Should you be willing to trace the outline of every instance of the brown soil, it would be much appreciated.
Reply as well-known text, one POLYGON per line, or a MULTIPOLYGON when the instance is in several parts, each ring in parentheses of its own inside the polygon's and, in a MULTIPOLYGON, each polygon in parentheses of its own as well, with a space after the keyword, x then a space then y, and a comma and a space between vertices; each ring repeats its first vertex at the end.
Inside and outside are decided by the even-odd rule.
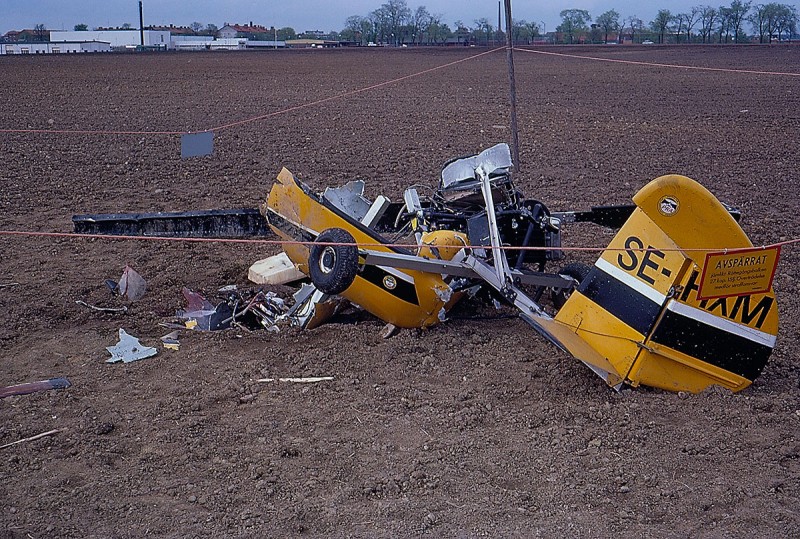
MULTIPOLYGON (((761 378, 739 395, 717 390, 689 397, 645 388, 615 393, 583 365, 555 349, 509 311, 474 313, 467 304, 445 325, 383 340, 380 320, 352 313, 314 331, 189 333, 181 336, 181 348, 132 364, 104 364, 120 326, 152 346, 167 331, 157 325, 183 307, 182 286, 212 292, 224 284, 245 285, 248 265, 277 249, 260 245, 166 243, 0 236, 1 267, 0 288, 0 386, 67 375, 72 388, 0 400, 0 445, 55 428, 62 433, 0 450, 0 537, 399 537, 423 535, 434 537, 788 537, 800 530, 800 392, 797 368, 800 246, 784 248, 775 284, 783 317, 777 347, 761 378), (116 307, 102 280, 117 277, 128 263, 148 279, 149 293, 124 316, 92 312, 74 300, 116 307), (335 376, 335 381, 306 385, 254 382, 264 376, 335 376)), ((505 54, 497 52, 392 85, 217 132, 215 156, 181 161, 178 136, 0 134, 0 230, 70 231, 72 214, 257 206, 283 165, 316 188, 365 178, 368 192, 396 198, 413 182, 434 186, 442 163, 509 139, 505 54)), ((756 245, 799 237, 800 78, 598 62, 521 53, 515 54, 522 164, 518 187, 558 211, 627 201, 641 186, 661 174, 676 172, 695 178, 744 213, 742 225, 756 245)), ((366 87, 483 52, 474 50, 369 50, 1 58, 0 128, 178 131, 205 129, 366 87)), ((798 47, 605 48, 556 50, 647 62, 800 73, 798 47)), ((605 246, 613 232, 575 227, 564 232, 567 245, 605 246)))

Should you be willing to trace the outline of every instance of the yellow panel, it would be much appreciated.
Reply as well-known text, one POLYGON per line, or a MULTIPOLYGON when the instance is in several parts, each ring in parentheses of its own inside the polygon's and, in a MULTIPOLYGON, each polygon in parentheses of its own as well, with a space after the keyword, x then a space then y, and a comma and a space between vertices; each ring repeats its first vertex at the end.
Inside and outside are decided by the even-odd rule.
MULTIPOLYGON (((403 327, 414 327, 429 326, 439 322, 439 313, 445 305, 444 299, 449 297, 449 288, 440 275, 412 270, 395 270, 414 282, 419 304, 415 305, 399 298, 383 288, 357 276, 353 284, 340 295, 387 322, 403 327)), ((306 194, 296 182, 291 172, 284 168, 280 172, 267 200, 267 208, 289 222, 289 226, 305 231, 311 239, 328 228, 341 228, 347 230, 359 244, 370 244, 369 249, 382 252, 393 252, 390 248, 377 244, 376 239, 347 221, 306 194)), ((283 245, 285 252, 301 271, 308 274, 309 246, 288 243, 283 245)), ((292 241, 296 238, 284 232, 271 222, 270 227, 283 239, 292 241)))
POLYGON ((672 349, 655 343, 649 343, 652 352, 644 350, 639 361, 631 374, 631 384, 635 386, 641 384, 673 391, 683 391, 698 393, 713 385, 719 385, 734 391, 738 391, 749 386, 751 382, 745 378, 672 349))
POLYGON ((686 258, 682 252, 676 250, 677 246, 663 230, 641 210, 637 208, 609 245, 609 250, 603 252, 601 258, 623 271, 641 283, 663 295, 667 295, 677 278, 686 258))
MULTIPOLYGON (((555 320, 575 333, 612 366, 613 370, 620 378, 624 379, 631 367, 639 351, 638 342, 643 342, 644 336, 612 315, 584 296, 576 291, 571 296, 565 305, 559 311, 555 320)), ((579 359, 593 364, 592 357, 582 357, 575 355, 579 359)))

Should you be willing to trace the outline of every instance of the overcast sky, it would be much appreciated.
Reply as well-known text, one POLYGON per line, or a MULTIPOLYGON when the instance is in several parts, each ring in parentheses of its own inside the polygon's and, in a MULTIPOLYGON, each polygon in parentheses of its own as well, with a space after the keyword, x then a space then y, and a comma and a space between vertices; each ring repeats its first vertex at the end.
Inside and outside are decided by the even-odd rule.
MULTIPOLYGON (((298 32, 309 30, 336 31, 342 30, 349 15, 366 15, 381 6, 385 0, 143 0, 145 25, 188 25, 196 21, 205 25, 211 23, 220 27, 226 23, 246 24, 251 21, 268 27, 292 27, 298 32)), ((0 33, 32 27, 40 23, 53 30, 72 30, 76 24, 86 23, 90 28, 100 26, 120 26, 126 23, 138 28, 138 0, 0 0, 0 33)), ((728 5, 730 0, 554 0, 543 2, 528 0, 512 0, 512 12, 515 19, 543 22, 547 31, 553 31, 560 20, 559 11, 571 8, 586 9, 593 18, 613 8, 623 17, 635 15, 647 23, 652 20, 659 9, 667 8, 676 13, 686 11, 696 5, 728 5)), ((476 19, 487 17, 494 27, 497 23, 498 0, 408 0, 409 7, 413 9, 423 4, 431 13, 443 15, 443 21, 453 26, 454 21, 460 20, 470 27, 476 19)))

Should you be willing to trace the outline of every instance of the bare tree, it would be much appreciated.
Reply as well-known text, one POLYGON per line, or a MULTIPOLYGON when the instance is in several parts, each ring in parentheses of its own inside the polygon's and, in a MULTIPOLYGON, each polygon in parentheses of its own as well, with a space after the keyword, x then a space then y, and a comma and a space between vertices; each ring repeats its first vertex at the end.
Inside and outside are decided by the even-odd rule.
POLYGON ((199 34, 201 30, 203 30, 204 27, 202 23, 198 22, 192 22, 189 27, 193 32, 195 34, 199 34))
POLYGON ((703 43, 710 42, 711 40, 711 36, 718 14, 717 9, 710 6, 702 6, 700 9, 700 18, 702 34, 702 39, 703 43))
POLYGON ((760 4, 754 7, 754 12, 748 17, 755 32, 759 33, 759 42, 763 44, 767 25, 767 6, 760 4))
POLYGON ((724 42, 727 43, 729 39, 730 35, 730 9, 724 6, 719 8, 718 15, 718 24, 717 28, 718 36, 718 43, 723 43, 723 33, 725 36, 724 42))
POLYGON ((627 18, 623 24, 623 29, 627 26, 630 32, 631 36, 631 41, 635 43, 635 37, 637 34, 642 35, 644 28, 644 23, 641 19, 634 15, 627 18))
POLYGON ((34 33, 36 41, 41 41, 39 42, 47 41, 49 36, 48 37, 48 32, 45 25, 40 23, 35 25, 34 29, 34 33))
POLYGON ((683 29, 686 33, 686 42, 689 43, 691 42, 691 33, 693 28, 699 21, 700 9, 694 6, 689 13, 685 13, 677 15, 676 17, 680 18, 681 24, 683 29))

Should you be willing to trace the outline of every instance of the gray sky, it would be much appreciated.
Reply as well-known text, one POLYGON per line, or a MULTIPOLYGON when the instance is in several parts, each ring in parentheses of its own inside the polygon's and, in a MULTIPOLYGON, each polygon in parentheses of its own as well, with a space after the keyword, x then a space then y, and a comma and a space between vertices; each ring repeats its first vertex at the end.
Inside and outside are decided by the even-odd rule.
MULTIPOLYGON (((346 18, 351 15, 366 15, 379 7, 385 0, 143 0, 145 25, 188 25, 196 21, 205 24, 211 23, 220 27, 225 23, 247 24, 251 21, 266 26, 291 27, 300 32, 307 30, 338 31, 344 27, 346 18)), ((75 24, 85 23, 91 28, 99 26, 120 26, 126 22, 138 28, 138 0, 0 0, 0 34, 13 30, 31 28, 40 23, 53 30, 72 30, 75 24)), ((728 5, 728 0, 554 0, 547 2, 535 2, 531 0, 512 0, 512 12, 515 19, 543 22, 547 31, 553 31, 560 20, 558 15, 561 10, 571 8, 586 9, 593 18, 613 8, 623 17, 636 15, 646 23, 653 19, 659 9, 666 8, 675 13, 687 11, 694 5, 728 5)), ((497 25, 498 0, 408 0, 409 7, 413 9, 423 4, 431 13, 443 15, 443 21, 453 26, 454 21, 459 20, 472 27, 474 20, 485 17, 497 25)))

